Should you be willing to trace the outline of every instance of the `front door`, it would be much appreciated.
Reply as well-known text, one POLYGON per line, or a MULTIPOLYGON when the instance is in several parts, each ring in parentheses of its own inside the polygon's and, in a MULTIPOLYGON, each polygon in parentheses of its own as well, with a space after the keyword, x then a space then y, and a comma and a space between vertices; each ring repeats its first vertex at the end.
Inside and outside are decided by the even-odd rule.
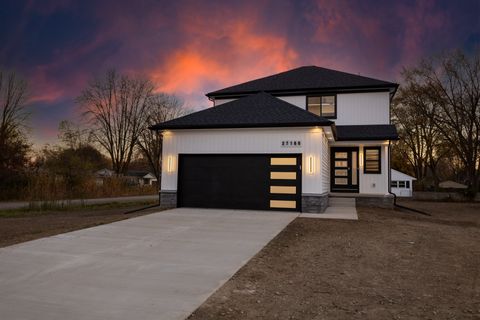
POLYGON ((358 148, 354 147, 331 147, 331 192, 346 192, 359 193, 358 151, 358 148))

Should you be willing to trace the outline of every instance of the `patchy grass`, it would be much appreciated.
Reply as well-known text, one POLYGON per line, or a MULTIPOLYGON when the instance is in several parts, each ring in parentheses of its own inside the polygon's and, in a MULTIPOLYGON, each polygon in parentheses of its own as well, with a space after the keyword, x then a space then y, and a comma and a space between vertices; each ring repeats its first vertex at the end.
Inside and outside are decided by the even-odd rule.
POLYGON ((160 211, 161 210, 157 207, 129 214, 124 214, 132 210, 142 208, 155 203, 153 202, 140 202, 126 203, 118 202, 116 203, 102 204, 83 206, 75 206, 58 210, 44 210, 40 211, 36 210, 21 209, 0 211, 0 247, 6 246, 22 242, 67 232, 122 220, 146 214, 160 211))
POLYGON ((13 209, 0 210, 0 218, 9 218, 29 216, 43 215, 47 215, 53 212, 71 211, 86 210, 101 210, 126 208, 139 207, 143 207, 153 205, 159 202, 157 201, 136 201, 132 202, 115 202, 99 204, 93 204, 83 205, 79 204, 71 205, 59 205, 51 204, 46 206, 34 207, 27 207, 23 208, 13 209))
POLYGON ((228 319, 423 319, 480 319, 480 204, 438 203, 409 202, 408 205, 432 213, 430 217, 412 213, 381 209, 359 209, 359 221, 347 221, 299 218, 294 221, 240 270, 233 277, 190 316, 189 320, 228 319))

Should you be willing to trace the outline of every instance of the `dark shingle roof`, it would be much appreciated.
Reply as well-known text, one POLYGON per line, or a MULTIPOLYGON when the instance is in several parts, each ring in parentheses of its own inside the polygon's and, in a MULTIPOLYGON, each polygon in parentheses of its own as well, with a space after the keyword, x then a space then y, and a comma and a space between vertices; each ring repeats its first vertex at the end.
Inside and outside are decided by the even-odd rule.
POLYGON ((398 134, 395 125, 340 125, 334 127, 334 133, 336 141, 343 141, 376 140, 398 140, 398 134))
POLYGON ((304 66, 295 69, 250 81, 208 93, 207 96, 211 97, 248 94, 263 91, 271 93, 294 92, 309 90, 320 90, 357 89, 380 88, 390 89, 394 92, 398 86, 394 83, 338 71, 315 66, 304 66))
POLYGON ((263 92, 255 94, 248 96, 226 103, 197 112, 150 127, 150 129, 156 130, 171 129, 230 128, 267 127, 287 127, 310 126, 322 126, 329 125, 333 122, 313 114, 305 110, 263 92))

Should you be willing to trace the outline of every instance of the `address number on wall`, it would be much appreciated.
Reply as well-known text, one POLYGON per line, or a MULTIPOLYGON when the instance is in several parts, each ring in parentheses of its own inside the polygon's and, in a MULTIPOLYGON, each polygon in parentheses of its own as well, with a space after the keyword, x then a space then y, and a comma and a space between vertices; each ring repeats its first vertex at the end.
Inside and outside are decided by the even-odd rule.
POLYGON ((297 140, 284 140, 282 141, 281 142, 281 147, 289 147, 287 148, 294 147, 301 147, 301 141, 297 140))

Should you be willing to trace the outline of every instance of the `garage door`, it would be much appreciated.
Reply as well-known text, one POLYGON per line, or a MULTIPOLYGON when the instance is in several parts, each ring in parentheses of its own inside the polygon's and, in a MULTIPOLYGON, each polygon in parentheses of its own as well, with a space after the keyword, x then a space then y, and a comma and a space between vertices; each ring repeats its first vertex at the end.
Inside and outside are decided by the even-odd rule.
POLYGON ((259 210, 277 210, 300 211, 301 201, 301 155, 258 155, 254 154, 242 155, 223 154, 205 155, 190 155, 180 154, 179 159, 178 198, 178 206, 183 207, 216 208, 246 209, 259 210))

